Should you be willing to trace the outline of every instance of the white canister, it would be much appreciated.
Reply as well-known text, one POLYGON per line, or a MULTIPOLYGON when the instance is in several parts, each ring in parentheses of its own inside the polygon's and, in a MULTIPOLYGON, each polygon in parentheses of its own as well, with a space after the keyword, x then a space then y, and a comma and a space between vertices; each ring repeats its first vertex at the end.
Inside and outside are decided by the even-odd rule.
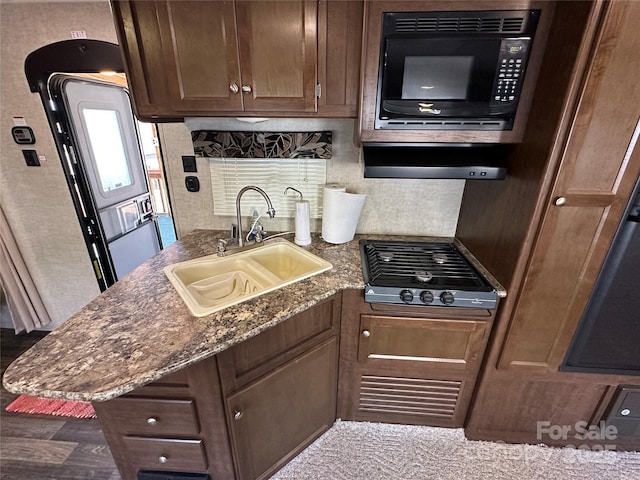
POLYGON ((310 205, 308 201, 304 200, 298 200, 295 204, 295 231, 294 242, 298 245, 304 246, 311 244, 310 227, 310 205))

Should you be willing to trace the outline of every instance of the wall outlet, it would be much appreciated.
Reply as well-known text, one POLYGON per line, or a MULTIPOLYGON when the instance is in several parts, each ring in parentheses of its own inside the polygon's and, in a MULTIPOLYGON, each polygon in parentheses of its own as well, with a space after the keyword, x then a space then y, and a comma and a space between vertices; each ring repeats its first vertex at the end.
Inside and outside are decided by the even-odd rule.
POLYGON ((185 183, 186 189, 190 192, 198 192, 200 188, 200 186, 198 178, 194 176, 189 176, 185 177, 185 183))

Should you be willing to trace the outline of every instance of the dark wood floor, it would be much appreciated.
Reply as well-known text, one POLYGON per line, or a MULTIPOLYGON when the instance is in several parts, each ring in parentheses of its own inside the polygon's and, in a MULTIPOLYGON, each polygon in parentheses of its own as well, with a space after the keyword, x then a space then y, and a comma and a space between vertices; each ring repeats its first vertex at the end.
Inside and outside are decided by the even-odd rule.
MULTIPOLYGON (((67 480, 120 480, 115 464, 99 425, 97 419, 78 419, 45 415, 30 415, 5 412, 6 407, 16 396, 2 388, 0 392, 0 477, 4 480, 42 480, 46 479, 67 480)), ((41 332, 32 332, 28 334, 15 335, 13 330, 0 329, 0 352, 2 373, 17 356, 42 338, 45 334, 41 332)))

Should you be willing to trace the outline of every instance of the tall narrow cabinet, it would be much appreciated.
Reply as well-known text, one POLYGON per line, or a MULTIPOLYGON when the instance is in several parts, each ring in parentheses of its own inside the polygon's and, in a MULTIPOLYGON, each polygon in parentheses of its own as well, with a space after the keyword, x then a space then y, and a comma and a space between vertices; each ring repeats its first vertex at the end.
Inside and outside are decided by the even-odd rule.
MULTIPOLYGON (((595 425, 609 414, 619 384, 640 385, 639 377, 560 372, 560 367, 640 171, 640 149, 637 145, 640 113, 640 57, 637 53, 640 46, 640 2, 615 1, 587 4, 589 9, 578 3, 560 6, 560 20, 565 21, 571 16, 585 27, 572 70, 566 72, 567 89, 554 122, 552 98, 546 106, 549 111, 534 107, 527 137, 509 165, 509 177, 491 193, 479 185, 469 186, 465 192, 457 235, 511 292, 499 313, 495 335, 468 423, 467 433, 470 437, 511 441, 554 442, 538 432, 538 422, 575 427, 577 421, 595 425), (480 209, 490 212, 493 217, 479 234, 480 209), (545 151, 541 143, 547 135, 552 147, 545 151)), ((558 78, 553 76, 553 69, 562 68, 548 63, 539 89, 551 89, 558 78)), ((625 438, 623 434, 617 441, 618 445, 640 445, 640 438, 625 438)), ((571 437, 558 443, 571 443, 571 437)))

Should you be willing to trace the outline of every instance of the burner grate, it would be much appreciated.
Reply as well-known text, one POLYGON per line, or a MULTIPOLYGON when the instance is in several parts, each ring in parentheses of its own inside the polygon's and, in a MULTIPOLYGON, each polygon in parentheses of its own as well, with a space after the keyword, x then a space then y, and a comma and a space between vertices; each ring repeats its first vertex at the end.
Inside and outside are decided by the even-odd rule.
POLYGON ((368 283, 373 285, 409 287, 413 286, 451 288, 469 288, 474 289, 487 287, 486 281, 480 275, 469 263, 455 246, 450 243, 426 242, 402 242, 365 240, 361 246, 368 276, 368 283))

